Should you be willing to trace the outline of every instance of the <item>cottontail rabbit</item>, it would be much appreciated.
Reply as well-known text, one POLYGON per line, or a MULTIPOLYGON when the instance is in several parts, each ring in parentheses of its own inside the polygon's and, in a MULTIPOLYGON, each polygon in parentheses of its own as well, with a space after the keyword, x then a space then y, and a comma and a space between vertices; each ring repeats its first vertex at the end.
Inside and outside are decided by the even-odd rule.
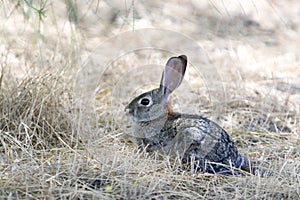
POLYGON ((183 114, 172 112, 169 105, 169 99, 171 94, 182 82, 185 72, 187 64, 187 58, 184 54, 178 57, 173 57, 168 60, 161 78, 160 87, 151 91, 141 94, 130 102, 125 109, 125 113, 133 119, 134 123, 133 132, 136 137, 136 142, 143 148, 151 152, 156 151, 167 154, 173 157, 179 156, 183 163, 191 164, 191 161, 199 170, 211 173, 234 174, 243 174, 250 171, 250 166, 248 160, 238 153, 237 147, 229 135, 220 126, 206 118, 196 115, 183 114))

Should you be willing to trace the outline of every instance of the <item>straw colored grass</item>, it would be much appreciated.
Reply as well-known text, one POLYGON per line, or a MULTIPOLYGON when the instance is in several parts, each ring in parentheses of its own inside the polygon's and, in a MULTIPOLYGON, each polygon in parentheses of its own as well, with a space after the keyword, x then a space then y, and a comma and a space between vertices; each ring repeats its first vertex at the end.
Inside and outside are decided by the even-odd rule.
MULTIPOLYGON (((212 199, 216 198, 227 199, 235 198, 240 199, 284 199, 288 198, 295 199, 299 197, 299 155, 300 145, 298 135, 290 133, 235 131, 231 131, 232 137, 236 140, 240 150, 254 161, 263 174, 245 177, 204 174, 181 167, 180 163, 170 161, 166 156, 163 160, 156 156, 141 152, 135 147, 120 136, 116 137, 117 130, 110 130, 99 134, 97 139, 90 141, 82 140, 76 128, 80 122, 75 115, 79 114, 72 109, 73 104, 72 97, 69 93, 72 89, 55 74, 24 79, 19 85, 12 86, 7 90, 1 89, 1 111, 2 115, 1 126, 1 198, 63 198, 75 198, 84 199, 88 198, 115 199, 149 199, 153 198, 178 199, 212 199)), ((86 136, 84 140, 90 140, 86 136)))
POLYGON ((92 1, 87 5, 73 1, 1 1, 0 33, 1 37, 0 91, 0 199, 268 199, 300 199, 300 165, 299 50, 299 24, 297 16, 298 1, 264 1, 245 6, 242 0, 223 4, 212 1, 184 3, 175 0, 163 4, 159 1, 125 4, 92 1), (124 78, 135 66, 152 63, 163 65, 170 52, 148 49, 131 52, 114 59, 105 70, 103 65, 96 66, 103 73, 99 74, 99 83, 90 83, 96 88, 87 88, 95 92, 90 96, 85 96, 85 91, 78 88, 77 76, 80 72, 82 64, 98 45, 120 32, 140 28, 147 24, 157 28, 167 27, 195 38, 210 56, 210 63, 216 67, 222 80, 216 80, 217 85, 223 85, 227 98, 216 104, 207 92, 208 88, 191 68, 190 77, 174 96, 175 108, 183 111, 200 113, 214 120, 224 127, 236 142, 240 152, 250 158, 259 170, 259 174, 246 176, 226 176, 197 172, 165 156, 142 152, 125 137, 131 132, 129 120, 123 117, 123 109, 132 97, 145 88, 155 87, 161 71, 156 69, 149 76, 146 82, 138 73, 124 78), (82 96, 95 104, 91 105, 81 104, 82 96), (223 107, 219 113, 215 113, 215 105, 223 107), (100 18, 97 8, 102 9, 100 18))

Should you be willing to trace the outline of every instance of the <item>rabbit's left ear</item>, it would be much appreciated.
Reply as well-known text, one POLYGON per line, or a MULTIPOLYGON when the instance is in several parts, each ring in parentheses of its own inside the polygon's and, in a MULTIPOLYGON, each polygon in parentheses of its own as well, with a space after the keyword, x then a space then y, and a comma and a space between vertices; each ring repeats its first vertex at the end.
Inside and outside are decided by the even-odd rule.
POLYGON ((178 88, 182 81, 186 70, 187 62, 187 57, 184 55, 180 55, 182 56, 174 57, 170 58, 167 63, 161 79, 160 87, 160 91, 162 92, 163 103, 167 103, 168 100, 171 93, 177 88, 178 88))

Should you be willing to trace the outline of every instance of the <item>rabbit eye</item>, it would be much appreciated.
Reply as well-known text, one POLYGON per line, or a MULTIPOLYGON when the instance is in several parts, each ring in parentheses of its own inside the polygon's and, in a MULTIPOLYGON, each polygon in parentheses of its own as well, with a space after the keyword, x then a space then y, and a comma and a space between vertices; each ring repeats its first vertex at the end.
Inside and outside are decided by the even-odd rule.
POLYGON ((145 106, 148 106, 150 104, 150 100, 146 98, 142 98, 144 99, 141 99, 140 103, 145 106))

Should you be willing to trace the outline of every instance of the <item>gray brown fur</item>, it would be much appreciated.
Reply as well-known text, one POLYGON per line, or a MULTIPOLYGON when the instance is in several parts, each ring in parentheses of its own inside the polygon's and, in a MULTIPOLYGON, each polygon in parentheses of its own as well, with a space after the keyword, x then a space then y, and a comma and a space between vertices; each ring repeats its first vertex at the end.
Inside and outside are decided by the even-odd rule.
POLYGON ((224 129, 215 123, 206 118, 196 115, 192 115, 176 113, 171 112, 167 106, 169 99, 169 95, 179 86, 183 79, 187 62, 186 56, 171 57, 166 65, 165 70, 162 76, 160 87, 151 91, 144 93, 133 99, 129 105, 125 109, 126 114, 132 117, 134 122, 133 131, 136 138, 136 144, 150 152, 156 151, 160 153, 169 155, 174 158, 179 156, 182 162, 189 164, 193 161, 194 167, 202 171, 227 174, 244 174, 240 171, 233 168, 250 171, 250 166, 248 161, 244 157, 240 155, 234 142, 224 129))

